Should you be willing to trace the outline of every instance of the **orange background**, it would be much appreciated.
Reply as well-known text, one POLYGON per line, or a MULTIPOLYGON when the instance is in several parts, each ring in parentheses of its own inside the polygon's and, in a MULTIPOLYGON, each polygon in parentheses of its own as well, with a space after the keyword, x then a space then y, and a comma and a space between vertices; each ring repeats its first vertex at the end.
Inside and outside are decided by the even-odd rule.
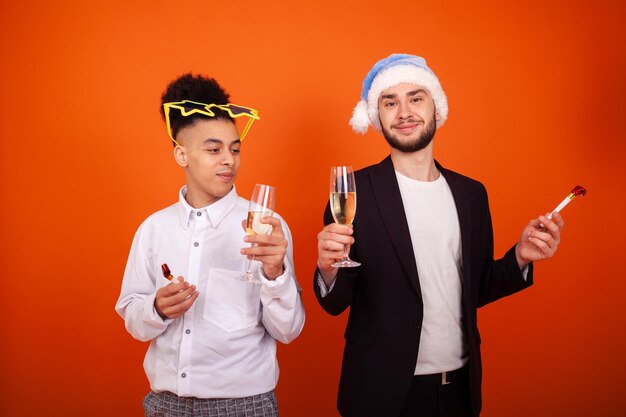
POLYGON ((294 232, 296 270, 303 292, 308 319, 302 334, 292 345, 279 347, 281 376, 277 390, 282 416, 334 416, 346 316, 328 317, 315 302, 311 281, 316 258, 316 239, 327 197, 329 165, 352 164, 356 169, 379 161, 388 153, 383 138, 372 132, 363 137, 353 134, 347 122, 359 96, 362 79, 375 61, 395 51, 424 55, 441 80, 450 102, 450 118, 435 137, 435 154, 442 165, 483 181, 489 191, 498 257, 514 242, 528 220, 555 207, 576 183, 589 188, 588 197, 576 200, 563 212, 567 223, 556 259, 537 265, 535 287, 480 310, 485 372, 483 416, 626 416, 624 280, 624 186, 626 67, 623 1, 565 2, 533 0, 514 5, 499 1, 445 2, 427 1, 320 1, 307 3, 134 1, 84 2, 63 0, 52 2, 0 2, 0 128, 2 133, 0 229, 2 285, 0 363, 0 414, 4 416, 141 416, 141 401, 149 388, 141 365, 147 345, 131 339, 114 309, 131 240, 139 223, 153 212, 174 202, 185 177, 172 160, 172 149, 158 112, 160 94, 170 80, 189 70, 213 76, 226 86, 234 102, 259 108, 262 117, 244 143, 238 193, 247 198, 256 181, 278 186, 278 208, 294 232))

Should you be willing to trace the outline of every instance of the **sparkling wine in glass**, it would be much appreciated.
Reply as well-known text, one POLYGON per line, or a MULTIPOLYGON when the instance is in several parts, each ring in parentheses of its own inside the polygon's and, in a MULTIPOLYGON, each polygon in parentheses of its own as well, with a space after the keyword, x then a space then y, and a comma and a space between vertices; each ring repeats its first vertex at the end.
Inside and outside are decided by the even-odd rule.
MULTIPOLYGON (((351 166, 336 166, 331 168, 330 181, 330 207, 335 223, 346 225, 351 225, 354 219, 356 211, 356 188, 353 170, 351 166)), ((344 245, 343 258, 332 264, 333 267, 354 267, 362 265, 350 259, 348 255, 348 246, 344 245)))
MULTIPOLYGON (((273 216, 275 207, 276 189, 272 186, 261 184, 256 184, 249 204, 248 215, 246 225, 246 232, 249 236, 260 234, 268 235, 272 233, 272 225, 261 223, 260 220, 264 217, 273 216)), ((251 271, 251 263, 254 258, 254 255, 248 262, 246 271, 241 277, 242 280, 250 283, 261 284, 261 280, 253 275, 251 271)))

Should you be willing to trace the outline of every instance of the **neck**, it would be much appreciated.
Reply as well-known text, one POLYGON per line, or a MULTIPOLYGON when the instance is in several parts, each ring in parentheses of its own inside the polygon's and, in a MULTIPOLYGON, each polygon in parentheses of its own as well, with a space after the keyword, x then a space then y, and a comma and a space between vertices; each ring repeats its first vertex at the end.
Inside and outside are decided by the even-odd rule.
POLYGON ((411 153, 403 153, 391 147, 391 157, 393 164, 395 170, 405 176, 418 181, 428 182, 436 180, 440 174, 434 162, 432 143, 425 148, 419 151, 411 153))
POLYGON ((187 188, 185 196, 185 199, 190 206, 196 209, 206 207, 212 204, 221 199, 199 190, 187 183, 187 188))

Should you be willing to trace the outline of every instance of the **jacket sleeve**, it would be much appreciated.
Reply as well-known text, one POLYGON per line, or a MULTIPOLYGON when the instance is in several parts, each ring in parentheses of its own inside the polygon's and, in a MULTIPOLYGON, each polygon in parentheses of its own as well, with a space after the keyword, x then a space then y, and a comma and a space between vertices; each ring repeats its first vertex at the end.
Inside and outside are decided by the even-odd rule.
POLYGON ((484 235, 480 237, 485 243, 484 253, 485 255, 481 266, 480 279, 478 298, 478 306, 480 307, 504 297, 515 293, 532 285, 533 283, 533 265, 529 263, 528 272, 525 278, 516 260, 515 251, 516 245, 509 249, 501 259, 493 260, 494 250, 492 221, 490 213, 486 189, 481 184, 481 190, 482 194, 481 199, 483 205, 482 210, 483 215, 484 235))
MULTIPOLYGON (((318 282, 319 270, 320 269, 316 268, 313 279, 314 292, 319 303, 324 310, 330 314, 335 316, 340 314, 348 308, 352 302, 355 285, 358 278, 359 268, 338 268, 337 275, 331 292, 322 297, 318 282)), ((334 221, 331 214, 329 205, 327 204, 324 215, 324 225, 328 225, 334 221)), ((354 260, 354 247, 358 244, 355 240, 355 243, 351 249, 350 257, 354 260)))

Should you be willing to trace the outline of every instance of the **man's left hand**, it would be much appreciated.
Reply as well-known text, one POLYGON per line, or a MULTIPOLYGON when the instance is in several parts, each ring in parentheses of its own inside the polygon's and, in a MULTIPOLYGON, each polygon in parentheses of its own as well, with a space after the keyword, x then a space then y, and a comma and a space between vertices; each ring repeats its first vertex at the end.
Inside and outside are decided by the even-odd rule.
POLYGON ((554 255, 560 242, 560 236, 564 223, 562 216, 556 212, 552 214, 552 219, 548 219, 547 216, 539 216, 538 218, 531 220, 523 231, 519 242, 516 247, 516 257, 521 270, 529 263, 550 258, 554 255))
MULTIPOLYGON (((283 234, 282 227, 279 219, 273 217, 267 216, 260 219, 261 224, 270 224, 273 232, 269 235, 245 235, 244 241, 252 244, 251 247, 241 249, 241 253, 248 256, 249 260, 254 254, 254 260, 262 262, 264 275, 267 279, 273 280, 284 273, 284 259, 287 249, 288 243, 283 234)), ((245 229, 245 221, 242 222, 245 229)))

